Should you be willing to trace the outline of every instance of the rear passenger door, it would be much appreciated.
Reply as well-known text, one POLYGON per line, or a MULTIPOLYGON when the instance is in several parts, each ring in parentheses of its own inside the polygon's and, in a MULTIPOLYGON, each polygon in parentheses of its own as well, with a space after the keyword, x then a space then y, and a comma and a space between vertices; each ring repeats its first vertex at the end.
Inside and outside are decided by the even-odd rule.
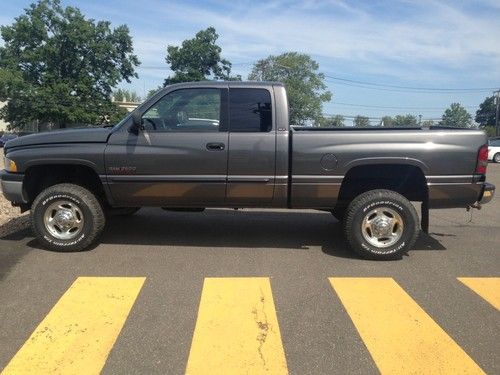
POLYGON ((264 88, 230 87, 229 92, 229 141, 228 174, 226 200, 229 205, 254 206, 264 206, 272 202, 274 193, 276 152, 276 134, 273 124, 274 115, 273 94, 272 87, 264 88))

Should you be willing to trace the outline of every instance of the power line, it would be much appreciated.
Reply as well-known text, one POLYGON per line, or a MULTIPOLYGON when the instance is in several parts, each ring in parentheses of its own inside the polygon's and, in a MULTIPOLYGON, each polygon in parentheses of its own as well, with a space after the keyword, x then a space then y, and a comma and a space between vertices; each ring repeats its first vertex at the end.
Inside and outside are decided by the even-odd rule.
POLYGON ((467 88, 440 88, 422 87, 404 86, 387 84, 375 83, 363 81, 354 80, 342 78, 325 74, 325 76, 331 79, 340 81, 371 86, 393 88, 411 90, 437 91, 446 91, 455 92, 462 91, 466 92, 473 91, 491 91, 497 87, 467 88))
MULTIPOLYGON (((449 91, 452 89, 443 89, 441 92, 440 89, 435 89, 431 91, 419 90, 400 89, 392 88, 378 87, 362 85, 362 84, 343 82, 339 82, 335 81, 335 84, 343 85, 351 87, 373 90, 381 91, 394 92, 404 93, 421 94, 444 94, 442 93, 449 94, 454 93, 467 94, 471 94, 490 91, 491 90, 469 91, 449 91)), ((326 76, 324 76, 328 79, 332 79, 326 76)))
MULTIPOLYGON (((326 117, 331 118, 336 116, 339 115, 345 118, 346 119, 350 119, 348 120, 354 119, 358 117, 362 117, 367 118, 374 121, 377 120, 381 120, 384 118, 382 117, 373 117, 361 115, 354 115, 334 114, 322 114, 326 117)), ((440 121, 443 119, 441 118, 423 118, 420 120, 424 121, 429 120, 436 121, 440 121)))
MULTIPOLYGON (((490 91, 496 89, 497 87, 466 88, 443 88, 421 87, 408 86, 385 84, 356 80, 348 79, 326 74, 323 73, 324 77, 335 81, 339 84, 361 88, 376 90, 387 91, 400 92, 423 93, 470 93, 490 91)), ((291 67, 277 63, 275 64, 286 69, 292 69, 291 67)))
MULTIPOLYGON (((491 91, 498 87, 486 87, 464 88, 447 88, 425 87, 408 86, 369 82, 367 81, 349 79, 327 74, 324 74, 324 77, 338 82, 336 83, 348 86, 376 90, 398 92, 427 93, 471 93, 491 91)), ((155 70, 170 70, 170 67, 158 66, 139 66, 138 69, 155 70)), ((232 63, 233 66, 242 65, 251 65, 255 62, 243 62, 239 63, 232 63)), ((276 65, 280 66, 286 69, 292 69, 291 67, 281 64, 276 63, 276 65)))
MULTIPOLYGON (((355 104, 351 103, 335 102, 331 102, 331 104, 335 105, 339 105, 357 107, 365 108, 386 109, 407 110, 441 110, 444 108, 442 107, 407 107, 387 106, 371 105, 355 104)), ((472 106, 462 106, 465 108, 476 108, 479 106, 475 105, 470 105, 472 106)))

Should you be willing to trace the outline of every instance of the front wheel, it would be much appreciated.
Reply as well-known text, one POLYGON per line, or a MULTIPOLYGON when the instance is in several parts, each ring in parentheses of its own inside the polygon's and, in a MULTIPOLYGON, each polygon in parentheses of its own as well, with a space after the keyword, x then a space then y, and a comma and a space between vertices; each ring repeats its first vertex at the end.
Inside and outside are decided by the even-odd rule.
POLYGON ((42 191, 36 198, 31 207, 31 222, 34 233, 43 246, 48 249, 62 252, 79 251, 86 249, 94 242, 103 230, 105 223, 105 217, 103 209, 98 199, 88 190, 78 185, 64 183, 52 186, 42 191))
POLYGON ((352 249, 364 258, 380 260, 398 259, 412 247, 416 240, 419 231, 418 216, 414 207, 405 197, 393 191, 380 189, 366 192, 360 195, 351 202, 347 210, 344 229, 346 237, 352 249))

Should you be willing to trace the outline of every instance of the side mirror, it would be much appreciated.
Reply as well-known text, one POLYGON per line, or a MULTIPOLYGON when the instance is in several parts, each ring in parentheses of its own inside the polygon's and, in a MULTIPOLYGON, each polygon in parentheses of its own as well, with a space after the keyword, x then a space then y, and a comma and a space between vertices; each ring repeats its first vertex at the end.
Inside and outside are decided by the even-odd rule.
POLYGON ((132 114, 131 119, 132 117, 132 123, 130 127, 129 128, 129 132, 136 134, 142 129, 142 117, 140 113, 136 111, 135 110, 132 114))

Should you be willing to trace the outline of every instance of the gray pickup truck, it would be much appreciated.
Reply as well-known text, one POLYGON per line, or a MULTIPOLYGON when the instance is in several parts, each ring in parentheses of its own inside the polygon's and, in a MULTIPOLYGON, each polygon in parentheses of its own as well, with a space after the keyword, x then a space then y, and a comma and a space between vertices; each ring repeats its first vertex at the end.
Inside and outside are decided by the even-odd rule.
POLYGON ((398 258, 412 247, 420 229, 428 231, 428 208, 475 207, 492 199, 495 187, 485 182, 488 149, 486 135, 481 131, 432 128, 345 128, 331 129, 289 126, 286 90, 282 84, 271 82, 200 82, 168 86, 146 101, 114 127, 67 130, 36 134, 12 140, 5 145, 5 168, 1 176, 3 195, 23 211, 31 209, 32 228, 39 241, 47 248, 62 251, 81 251, 95 243, 111 214, 131 214, 144 206, 154 206, 175 210, 200 211, 207 207, 243 208, 247 207, 309 209, 329 211, 342 223, 350 246, 363 257, 378 259, 398 258), (421 221, 411 202, 421 202, 421 221))

